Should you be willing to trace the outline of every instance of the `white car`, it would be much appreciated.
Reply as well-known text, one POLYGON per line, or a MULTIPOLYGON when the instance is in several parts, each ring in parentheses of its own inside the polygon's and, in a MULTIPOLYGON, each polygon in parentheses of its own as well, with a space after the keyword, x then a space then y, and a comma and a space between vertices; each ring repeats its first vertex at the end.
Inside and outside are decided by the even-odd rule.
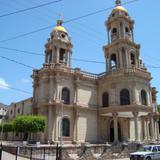
POLYGON ((135 153, 130 153, 130 160, 160 160, 160 145, 147 145, 149 146, 145 146, 142 151, 134 152, 135 153))

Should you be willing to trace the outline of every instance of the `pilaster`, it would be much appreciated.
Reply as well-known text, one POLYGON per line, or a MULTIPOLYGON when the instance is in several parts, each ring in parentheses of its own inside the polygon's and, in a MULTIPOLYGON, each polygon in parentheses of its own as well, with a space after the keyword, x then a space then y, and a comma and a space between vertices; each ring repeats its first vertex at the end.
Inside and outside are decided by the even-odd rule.
POLYGON ((118 113, 114 113, 111 115, 113 115, 114 129, 114 143, 118 143, 119 142, 118 137, 118 113))
POLYGON ((139 140, 138 131, 138 112, 134 112, 132 113, 134 117, 134 121, 135 131, 135 141, 138 141, 139 140))

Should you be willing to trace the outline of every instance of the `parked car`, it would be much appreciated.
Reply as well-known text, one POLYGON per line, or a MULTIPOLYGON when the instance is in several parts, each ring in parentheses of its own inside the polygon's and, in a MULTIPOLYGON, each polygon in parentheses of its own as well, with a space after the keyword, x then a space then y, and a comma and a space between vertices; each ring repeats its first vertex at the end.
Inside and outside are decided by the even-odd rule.
POLYGON ((130 153, 130 160, 160 160, 160 145, 147 145, 149 146, 144 146, 144 147, 141 151, 133 152, 135 153, 130 153))

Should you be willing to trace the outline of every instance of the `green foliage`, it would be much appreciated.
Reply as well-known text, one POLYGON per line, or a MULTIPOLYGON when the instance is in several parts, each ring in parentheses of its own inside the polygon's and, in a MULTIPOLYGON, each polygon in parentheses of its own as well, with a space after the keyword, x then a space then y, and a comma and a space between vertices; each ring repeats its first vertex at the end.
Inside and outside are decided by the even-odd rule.
POLYGON ((13 132, 14 131, 13 124, 8 122, 9 123, 4 123, 3 126, 3 132, 13 132))
POLYGON ((160 112, 160 103, 157 107, 159 114, 160 112))
POLYGON ((14 131, 13 124, 13 123, 6 122, 0 125, 0 132, 3 130, 3 132, 13 132, 14 131), (2 129, 2 128, 3 128, 4 129, 2 129))
POLYGON ((13 124, 15 132, 31 133, 42 132, 44 131, 45 127, 45 118, 41 116, 36 116, 28 115, 30 116, 26 115, 28 116, 19 116, 14 119, 13 124))

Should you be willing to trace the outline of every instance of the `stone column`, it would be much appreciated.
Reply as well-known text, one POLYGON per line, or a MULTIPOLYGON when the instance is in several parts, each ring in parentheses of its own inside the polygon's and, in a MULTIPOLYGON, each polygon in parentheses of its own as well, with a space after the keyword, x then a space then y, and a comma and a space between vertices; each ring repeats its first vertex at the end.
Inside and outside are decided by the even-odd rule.
POLYGON ((78 89, 79 83, 79 79, 77 79, 76 81, 75 79, 74 85, 75 95, 74 100, 74 104, 77 104, 78 102, 78 89))
POLYGON ((77 143, 78 141, 78 123, 79 115, 79 111, 76 109, 74 109, 74 123, 73 136, 73 143, 77 143))
POLYGON ((48 108, 48 141, 51 142, 52 141, 53 127, 53 111, 52 113, 53 110, 51 105, 49 105, 48 108))
POLYGON ((45 52, 45 63, 47 63, 47 55, 48 55, 46 51, 45 52))
POLYGON ((150 137, 149 136, 149 131, 148 120, 148 116, 146 119, 146 129, 147 141, 148 141, 150 137))
POLYGON ((34 78, 33 89, 33 105, 38 102, 38 79, 36 78, 34 78))
POLYGON ((108 67, 109 65, 109 71, 111 71, 112 70, 111 65, 111 61, 110 56, 108 60, 109 64, 108 67))
POLYGON ((147 137, 147 133, 146 122, 146 118, 144 118, 144 140, 145 140, 149 139, 147 137))
POLYGON ((54 76, 52 75, 50 75, 50 82, 49 86, 50 92, 50 98, 49 102, 52 103, 53 103, 54 97, 54 76))
POLYGON ((115 143, 119 142, 118 137, 118 114, 117 113, 113 113, 113 117, 114 127, 114 143, 115 143))
POLYGON ((59 63, 60 49, 58 47, 57 50, 57 54, 56 59, 56 63, 59 63))
POLYGON ((135 104, 133 105, 137 104, 136 90, 136 82, 133 82, 132 85, 133 89, 132 90, 132 104, 135 104))
POLYGON ((150 114, 150 126, 151 132, 150 130, 151 134, 151 139, 152 141, 155 140, 154 132, 155 130, 154 129, 154 125, 153 114, 150 114))
POLYGON ((156 127, 157 135, 157 139, 159 142, 159 124, 156 120, 155 124, 156 122, 156 127))
POLYGON ((110 71, 109 70, 109 62, 107 56, 106 58, 106 72, 110 71))
POLYGON ((56 102, 59 102, 61 97, 60 98, 59 86, 60 82, 60 78, 57 74, 55 81, 56 82, 55 87, 55 98, 56 102))
POLYGON ((69 52, 69 67, 71 67, 72 63, 72 52, 69 52))
POLYGON ((110 33, 108 29, 108 44, 110 44, 110 33))
POLYGON ((132 35, 132 40, 134 43, 134 37, 133 28, 131 29, 132 35))
POLYGON ((119 61, 120 65, 120 68, 123 68, 123 64, 122 55, 122 51, 119 51, 119 57, 120 63, 119 61))
POLYGON ((135 133, 135 141, 138 141, 139 140, 138 131, 138 112, 133 112, 134 119, 135 133))
POLYGON ((58 141, 58 135, 59 137, 58 132, 59 132, 58 129, 59 129, 58 124, 58 116, 59 116, 57 107, 56 106, 55 111, 54 124, 55 122, 54 127, 54 139, 57 143, 58 141))

